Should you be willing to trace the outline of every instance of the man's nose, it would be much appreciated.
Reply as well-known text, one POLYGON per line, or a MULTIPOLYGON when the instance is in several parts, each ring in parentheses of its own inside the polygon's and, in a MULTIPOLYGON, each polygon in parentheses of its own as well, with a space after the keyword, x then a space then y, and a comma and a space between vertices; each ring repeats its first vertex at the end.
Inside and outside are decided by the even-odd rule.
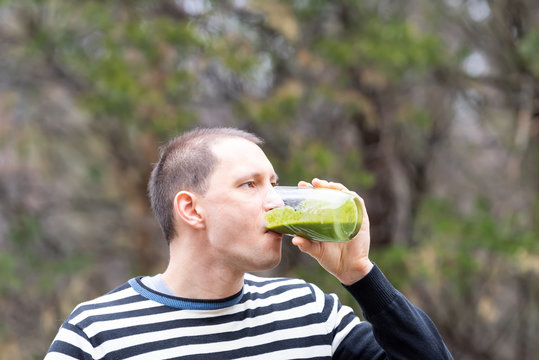
POLYGON ((278 194, 274 187, 272 186, 268 191, 266 198, 265 205, 266 212, 267 211, 279 207, 284 206, 284 203, 282 199, 278 194))

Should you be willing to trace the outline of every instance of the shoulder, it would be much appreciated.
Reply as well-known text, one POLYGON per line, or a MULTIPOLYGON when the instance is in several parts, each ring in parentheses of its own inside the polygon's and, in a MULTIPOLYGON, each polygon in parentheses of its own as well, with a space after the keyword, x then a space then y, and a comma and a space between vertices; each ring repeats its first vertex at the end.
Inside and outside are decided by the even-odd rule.
POLYGON ((247 273, 244 278, 244 293, 256 298, 265 297, 277 297, 281 299, 296 299, 305 302, 310 302, 314 303, 324 301, 325 295, 316 285, 309 283, 302 279, 282 277, 263 277, 247 273))
POLYGON ((144 300, 129 284, 127 281, 125 283, 105 294, 91 300, 78 304, 66 320, 66 323, 76 326, 82 327, 92 319, 107 314, 115 313, 128 310, 130 308, 136 307, 137 303, 144 300))
POLYGON ((314 285, 308 283, 305 281, 300 279, 283 277, 264 277, 255 275, 250 273, 246 273, 244 277, 244 284, 246 288, 250 290, 261 291, 270 291, 275 289, 290 288, 310 288, 314 285))

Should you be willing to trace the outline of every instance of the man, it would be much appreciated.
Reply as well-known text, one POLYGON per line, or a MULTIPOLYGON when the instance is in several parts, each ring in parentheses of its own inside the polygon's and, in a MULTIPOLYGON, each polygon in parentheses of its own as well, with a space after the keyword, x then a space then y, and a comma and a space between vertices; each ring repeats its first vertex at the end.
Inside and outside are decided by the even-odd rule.
MULTIPOLYGON (((362 322, 333 295, 324 294, 314 285, 295 279, 257 277, 247 273, 274 268, 281 259, 282 235, 267 230, 263 219, 266 212, 283 204, 274 189, 278 179, 271 164, 260 147, 261 140, 252 134, 233 128, 194 129, 170 142, 163 150, 150 179, 149 190, 152 206, 169 244, 170 260, 165 273, 150 277, 134 278, 106 295, 78 306, 63 324, 45 359, 331 359, 452 359, 431 320, 393 287, 368 257, 370 240, 368 216, 363 203, 364 219, 361 230, 353 240, 345 243, 322 243, 295 237, 292 241, 299 249, 313 256, 348 289, 362 307, 368 322, 362 322)), ((310 184, 301 181, 300 186, 324 187, 345 190, 343 185, 316 179, 310 184)))

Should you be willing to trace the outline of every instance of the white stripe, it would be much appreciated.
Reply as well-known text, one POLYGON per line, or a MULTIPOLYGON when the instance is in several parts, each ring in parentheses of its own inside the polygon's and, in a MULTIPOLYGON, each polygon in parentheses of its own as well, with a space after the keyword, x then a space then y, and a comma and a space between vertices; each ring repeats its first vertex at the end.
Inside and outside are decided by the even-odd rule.
POLYGON ((336 318, 335 322, 338 326, 342 321, 344 317, 350 314, 355 315, 353 311, 349 306, 343 305, 342 306, 340 310, 337 315, 337 320, 336 318))
POLYGON ((72 313, 76 312, 80 308, 84 306, 98 305, 104 303, 119 300, 130 296, 139 295, 135 290, 130 287, 123 290, 110 294, 104 295, 94 299, 78 304, 75 308, 72 313))
MULTIPOLYGON (((324 325, 329 333, 333 331, 335 325, 337 327, 336 321, 338 305, 338 297, 334 294, 330 294, 334 301, 327 320, 325 320, 324 325)), ((325 293, 322 292, 322 290, 315 286, 313 286, 315 293, 316 298, 315 301, 317 308, 318 313, 322 313, 324 308, 326 304, 325 293)))
POLYGON ((160 306, 162 305, 158 303, 150 300, 145 300, 133 303, 111 306, 104 308, 90 309, 82 312, 74 318, 70 319, 69 323, 75 325, 79 323, 87 318, 91 316, 98 315, 102 315, 114 313, 120 313, 130 311, 160 306))
POLYGON ((298 288, 291 289, 283 293, 277 294, 266 298, 258 299, 251 299, 246 301, 242 304, 238 304, 232 308, 241 308, 239 310, 243 310, 242 307, 247 307, 245 308, 251 309, 284 303, 291 300, 308 295, 312 293, 309 287, 302 287, 298 288))
MULTIPOLYGON (((307 284, 303 281, 295 279, 288 279, 284 278, 277 281, 272 282, 265 284, 245 284, 244 289, 245 292, 256 293, 265 293, 267 292, 283 286, 294 285, 305 285, 307 284)), ((251 276, 249 277, 246 276, 245 278, 251 281, 256 282, 258 281, 251 276)), ((264 282, 268 279, 261 279, 260 282, 264 282)))
POLYGON ((49 352, 51 353, 47 353, 44 359, 45 360, 77 360, 77 359, 67 355, 61 353, 55 352, 49 352))
MULTIPOLYGON (((338 332, 335 336, 332 343, 332 353, 334 353, 344 338, 349 334, 353 327, 354 327, 360 323, 359 318, 354 314, 352 309, 348 306, 342 305, 340 310, 338 310, 338 297, 334 294, 330 294, 334 301, 332 309, 329 316, 324 325, 328 327, 328 332, 334 331, 332 330, 340 325, 344 317, 350 314, 354 315, 355 317, 346 327, 338 332), (330 325, 334 326, 334 328, 329 328, 330 325)), ((318 288, 314 285, 315 292, 317 296, 317 305, 321 299, 322 301, 322 307, 325 303, 324 298, 325 294, 318 288)))
POLYGON ((336 334, 333 340, 332 345, 332 353, 334 353, 340 344, 343 340, 350 332, 354 327, 360 324, 360 321, 358 317, 355 317, 347 326, 336 334))
POLYGON ((267 353, 254 356, 250 356, 237 359, 238 360, 264 360, 287 359, 310 359, 314 357, 328 356, 332 355, 331 351, 331 347, 328 345, 318 345, 314 346, 302 348, 298 348, 286 349, 267 353))
POLYGON ((82 303, 77 306, 77 308, 86 305, 93 305, 108 302, 113 301, 138 294, 134 289, 129 286, 127 288, 110 294, 106 294, 91 300, 82 303))
POLYGON ((317 311, 321 313, 326 305, 325 294, 321 289, 314 285, 312 285, 312 286, 314 290, 316 306, 317 306, 317 311))
POLYGON ((88 354, 92 354, 94 349, 87 339, 72 331, 62 327, 58 333, 53 341, 62 341, 77 347, 88 354))
MULTIPOLYGON (((94 322, 85 328, 84 330, 88 337, 90 338, 102 331, 125 327, 163 322, 164 321, 176 320, 199 319, 202 317, 209 318, 226 315, 230 315, 254 309, 286 302, 290 300, 310 293, 309 288, 299 288, 291 290, 286 293, 287 297, 283 297, 284 294, 277 295, 279 302, 274 301, 274 297, 270 297, 265 299, 261 299, 249 300, 244 303, 238 304, 226 309, 216 310, 202 310, 198 311, 180 310, 174 313, 153 314, 128 318, 94 322)), ((151 302, 146 302, 147 306, 151 302)), ((157 305, 161 304, 153 303, 157 305)))
MULTIPOLYGON (((253 346, 259 346, 263 344, 270 343, 277 340, 286 339, 298 338, 298 328, 277 330, 273 332, 226 342, 207 344, 185 345, 172 348, 159 350, 130 357, 129 360, 154 359, 165 359, 173 357, 183 356, 193 354, 203 354, 214 353, 233 350, 253 346)), ((320 335, 325 333, 324 329, 318 324, 302 327, 300 332, 309 336, 313 336, 320 335)))
MULTIPOLYGON (((192 326, 185 328, 176 328, 133 335, 106 341, 96 348, 97 353, 99 358, 110 352, 147 342, 160 341, 188 336, 194 336, 218 334, 231 331, 239 331, 245 329, 281 321, 304 317, 312 313, 313 307, 309 304, 299 307, 270 313, 253 318, 213 325, 205 325, 202 321, 200 326, 192 326)), ((291 329, 297 334, 304 334, 304 327, 295 327, 291 329)), ((321 332, 328 333, 327 328, 322 324, 312 324, 324 330, 321 332)), ((119 319, 115 325, 119 327, 121 321, 119 319)))
MULTIPOLYGON (((355 317, 345 328, 336 333, 332 343, 332 352, 335 352, 337 348, 342 341, 348 334, 352 329, 355 326, 360 323, 359 318, 354 314, 352 309, 342 304, 340 310, 338 310, 338 299, 335 294, 331 294, 334 300, 334 305, 330 316, 326 322, 328 325, 332 324, 335 328, 339 326, 343 320, 344 317, 350 314, 354 315, 355 317)), ((331 328, 330 331, 334 331, 331 328)))
MULTIPOLYGON (((326 322, 329 326, 334 325, 332 326, 337 326, 338 324, 337 318, 338 314, 338 300, 335 294, 334 294, 329 295, 333 298, 333 305, 330 314, 327 319, 326 322)), ((331 328, 330 331, 333 331, 333 328, 331 328)))

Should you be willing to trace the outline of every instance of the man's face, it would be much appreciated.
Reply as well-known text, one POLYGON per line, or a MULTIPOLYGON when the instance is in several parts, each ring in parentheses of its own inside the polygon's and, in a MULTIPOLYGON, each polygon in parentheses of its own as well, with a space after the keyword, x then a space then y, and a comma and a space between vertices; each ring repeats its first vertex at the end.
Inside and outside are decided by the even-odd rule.
POLYGON ((262 150, 255 144, 242 138, 223 138, 212 145, 212 151, 217 159, 217 164, 209 179, 207 191, 200 200, 200 204, 204 210, 204 217, 210 248, 209 250, 216 260, 241 272, 266 270, 274 267, 280 262, 281 256, 282 235, 267 231, 265 227, 264 215, 268 211, 283 204, 273 187, 276 183, 277 179, 274 169, 262 150))

